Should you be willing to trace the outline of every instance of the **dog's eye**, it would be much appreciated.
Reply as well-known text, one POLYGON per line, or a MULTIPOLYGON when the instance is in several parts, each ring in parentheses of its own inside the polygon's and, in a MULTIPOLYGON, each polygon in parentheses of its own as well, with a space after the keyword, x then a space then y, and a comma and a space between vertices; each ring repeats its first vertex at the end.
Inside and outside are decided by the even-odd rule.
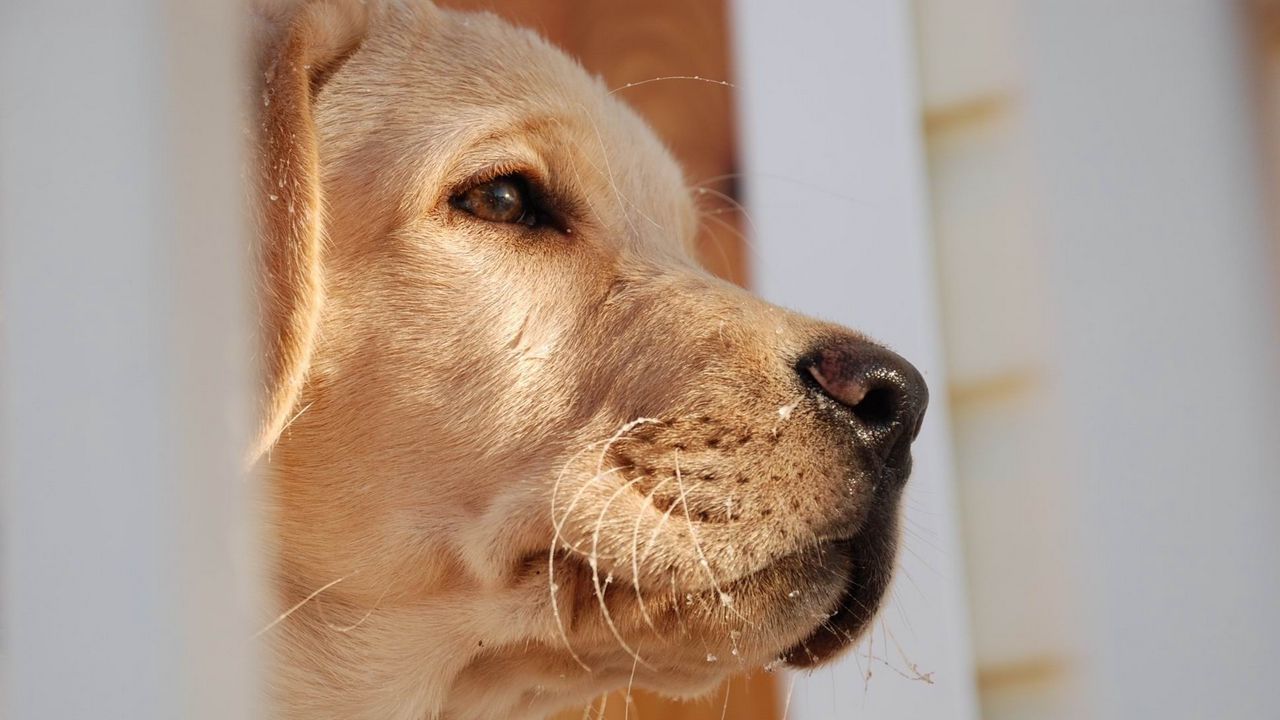
POLYGON ((479 219, 497 223, 518 224, 533 228, 545 224, 547 218, 545 213, 541 211, 526 179, 518 175, 507 175, 474 186, 456 196, 453 201, 454 205, 479 219))

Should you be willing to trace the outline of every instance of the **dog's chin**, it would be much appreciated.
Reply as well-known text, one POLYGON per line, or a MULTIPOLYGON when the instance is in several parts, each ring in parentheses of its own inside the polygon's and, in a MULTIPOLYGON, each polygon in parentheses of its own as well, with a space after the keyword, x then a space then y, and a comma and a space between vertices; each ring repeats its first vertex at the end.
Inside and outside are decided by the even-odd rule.
POLYGON ((888 532, 870 542, 864 537, 832 543, 843 547, 836 548, 851 558, 839 595, 831 610, 831 615, 817 624, 806 637, 782 652, 778 657, 786 664, 795 668, 813 668, 831 660, 856 642, 873 620, 891 579, 896 545, 895 534, 888 532))

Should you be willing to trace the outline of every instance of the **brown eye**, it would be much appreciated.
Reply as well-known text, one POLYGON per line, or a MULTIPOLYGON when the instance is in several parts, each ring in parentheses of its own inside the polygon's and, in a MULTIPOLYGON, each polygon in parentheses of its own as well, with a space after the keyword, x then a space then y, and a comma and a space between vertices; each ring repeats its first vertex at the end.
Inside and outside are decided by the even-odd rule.
POLYGON ((528 184, 522 177, 513 175, 498 178, 472 187, 454 198, 454 205, 479 219, 496 223, 519 224, 534 228, 544 223, 544 218, 531 195, 528 184))

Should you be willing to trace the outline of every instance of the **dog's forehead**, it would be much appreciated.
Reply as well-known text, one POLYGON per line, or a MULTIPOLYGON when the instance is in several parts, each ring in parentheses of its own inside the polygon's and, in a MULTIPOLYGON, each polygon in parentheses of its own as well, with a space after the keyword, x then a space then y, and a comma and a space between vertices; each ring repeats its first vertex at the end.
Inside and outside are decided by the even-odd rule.
POLYGON ((413 160, 429 165, 425 172, 443 180, 455 153, 495 139, 518 142, 524 134, 525 145, 586 184, 603 184, 634 212, 677 219, 679 235, 691 236, 694 213, 682 171, 648 126, 598 78, 588 74, 578 63, 531 31, 515 27, 492 15, 402 6, 374 28, 365 51, 379 81, 375 86, 348 88, 357 95, 388 95, 380 104, 378 124, 406 140, 400 146, 420 149, 413 160))

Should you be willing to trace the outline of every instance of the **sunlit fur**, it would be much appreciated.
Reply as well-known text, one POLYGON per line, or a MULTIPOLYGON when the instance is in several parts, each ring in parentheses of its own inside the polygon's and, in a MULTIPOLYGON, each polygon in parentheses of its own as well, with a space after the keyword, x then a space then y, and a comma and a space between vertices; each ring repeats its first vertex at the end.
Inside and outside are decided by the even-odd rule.
POLYGON ((422 2, 351 1, 257 8, 255 110, 266 380, 257 463, 269 503, 274 605, 258 641, 272 648, 272 698, 279 717, 397 720, 540 717, 629 683, 677 696, 701 693, 731 673, 760 665, 803 642, 844 603, 858 617, 839 630, 854 633, 870 617, 886 584, 895 544, 896 497, 880 498, 857 453, 798 380, 793 363, 814 341, 850 332, 784 311, 708 275, 690 256, 698 220, 685 177, 650 129, 600 82, 541 39, 489 16, 449 13, 422 2), (537 175, 562 199, 573 233, 481 222, 448 202, 478 178, 511 171, 537 175))

